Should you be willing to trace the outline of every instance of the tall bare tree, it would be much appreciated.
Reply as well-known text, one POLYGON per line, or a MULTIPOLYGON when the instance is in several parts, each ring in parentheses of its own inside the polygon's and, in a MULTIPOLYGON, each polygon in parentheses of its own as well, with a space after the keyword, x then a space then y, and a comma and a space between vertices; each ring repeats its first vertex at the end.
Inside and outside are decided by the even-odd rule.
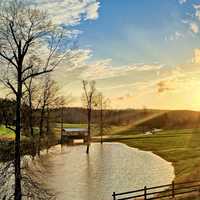
POLYGON ((28 108, 27 116, 28 118, 28 129, 29 129, 28 131, 30 134, 32 138, 34 135, 34 131, 33 127, 34 123, 33 117, 34 119, 34 114, 35 106, 34 106, 37 96, 38 92, 37 94, 38 87, 35 83, 34 85, 34 78, 32 77, 24 83, 25 89, 26 91, 24 97, 23 96, 24 103, 28 108))
POLYGON ((73 99, 71 95, 67 95, 69 96, 61 96, 58 98, 57 107, 58 108, 60 109, 60 123, 61 133, 62 135, 62 131, 64 127, 64 109, 67 109, 66 105, 67 106, 71 103, 73 99))
POLYGON ((39 107, 40 111, 40 123, 39 121, 40 136, 44 135, 43 134, 45 118, 45 115, 47 115, 46 118, 47 128, 47 132, 49 129, 49 120, 48 115, 49 117, 50 108, 52 108, 57 105, 58 102, 59 104, 60 96, 59 98, 58 93, 59 89, 58 86, 55 81, 50 78, 49 74, 47 74, 44 78, 44 80, 41 87, 41 91, 39 107))
POLYGON ((109 106, 109 102, 110 102, 108 98, 105 98, 101 92, 97 94, 95 100, 96 98, 95 103, 97 105, 95 105, 98 110, 99 118, 97 123, 99 127, 99 132, 101 139, 101 145, 103 142, 103 136, 105 132, 109 131, 110 126, 108 122, 107 123, 108 114, 109 110, 107 110, 109 106))
POLYGON ((20 151, 21 120, 21 104, 23 93, 23 86, 25 82, 31 78, 38 76, 45 73, 51 72, 60 61, 62 56, 59 56, 61 40, 63 34, 58 31, 57 27, 53 25, 49 19, 48 15, 44 12, 36 8, 30 7, 29 4, 21 0, 13 0, 9 1, 2 1, 0 8, 0 61, 2 77, 1 78, 1 82, 12 91, 16 98, 16 119, 15 128, 10 127, 10 129, 14 130, 16 135, 15 140, 15 196, 15 200, 21 200, 22 196, 21 181, 20 151))
POLYGON ((87 110, 87 119, 88 129, 87 144, 87 148, 86 152, 87 154, 89 153, 89 149, 91 140, 91 123, 92 109, 94 105, 95 101, 95 96, 96 90, 95 85, 95 81, 90 81, 90 82, 83 80, 83 90, 84 92, 82 98, 83 103, 87 110))

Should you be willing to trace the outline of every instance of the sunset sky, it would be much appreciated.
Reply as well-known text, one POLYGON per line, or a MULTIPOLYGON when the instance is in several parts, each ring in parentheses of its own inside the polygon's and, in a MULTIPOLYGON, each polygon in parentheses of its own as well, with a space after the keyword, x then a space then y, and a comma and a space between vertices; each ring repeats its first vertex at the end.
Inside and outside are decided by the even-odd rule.
POLYGON ((66 60, 56 71, 53 76, 59 83, 62 92, 66 95, 71 94, 74 98, 73 106, 81 106, 80 98, 82 91, 81 81, 84 79, 89 80, 96 80, 97 87, 105 96, 110 98, 112 108, 141 108, 145 107, 163 109, 185 109, 200 110, 200 0, 102 0, 98 1, 92 0, 32 0, 31 2, 47 10, 51 16, 53 21, 63 26, 70 31, 72 40, 77 42, 75 44, 76 48, 70 54, 76 55, 70 60, 66 60))

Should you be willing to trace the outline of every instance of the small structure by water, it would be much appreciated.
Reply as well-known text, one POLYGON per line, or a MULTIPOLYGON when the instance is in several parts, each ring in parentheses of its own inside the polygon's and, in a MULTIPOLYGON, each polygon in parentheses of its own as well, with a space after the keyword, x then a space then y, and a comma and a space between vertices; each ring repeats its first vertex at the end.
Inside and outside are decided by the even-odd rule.
POLYGON ((84 128, 64 128, 62 129, 61 138, 61 143, 72 143, 75 141, 73 140, 78 140, 82 139, 85 144, 87 142, 88 134, 88 129, 84 128))

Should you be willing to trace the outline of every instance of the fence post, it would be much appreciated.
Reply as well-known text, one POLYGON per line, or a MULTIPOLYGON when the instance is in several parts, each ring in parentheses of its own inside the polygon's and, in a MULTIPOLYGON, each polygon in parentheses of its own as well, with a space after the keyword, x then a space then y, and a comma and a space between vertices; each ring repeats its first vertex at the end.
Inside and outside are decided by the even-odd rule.
POLYGON ((145 185, 144 190, 144 200, 147 200, 147 187, 145 185))
POLYGON ((116 200, 116 195, 114 191, 112 195, 113 196, 113 200, 116 200))
POLYGON ((175 196, 175 185, 173 180, 172 182, 172 198, 176 197, 175 196))

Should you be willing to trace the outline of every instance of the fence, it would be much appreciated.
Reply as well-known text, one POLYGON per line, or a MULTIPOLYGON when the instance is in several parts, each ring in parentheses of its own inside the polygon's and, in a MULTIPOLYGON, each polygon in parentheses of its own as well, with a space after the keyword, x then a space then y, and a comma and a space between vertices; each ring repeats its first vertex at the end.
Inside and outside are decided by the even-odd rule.
POLYGON ((167 197, 171 197, 173 198, 178 195, 190 193, 197 192, 200 194, 200 179, 199 181, 185 182, 179 183, 175 183, 174 181, 170 184, 162 185, 153 187, 149 187, 149 188, 145 186, 144 188, 137 190, 119 193, 113 192, 112 197, 113 195, 113 200, 124 200, 137 199, 137 198, 146 200, 150 200, 162 198, 167 197))

